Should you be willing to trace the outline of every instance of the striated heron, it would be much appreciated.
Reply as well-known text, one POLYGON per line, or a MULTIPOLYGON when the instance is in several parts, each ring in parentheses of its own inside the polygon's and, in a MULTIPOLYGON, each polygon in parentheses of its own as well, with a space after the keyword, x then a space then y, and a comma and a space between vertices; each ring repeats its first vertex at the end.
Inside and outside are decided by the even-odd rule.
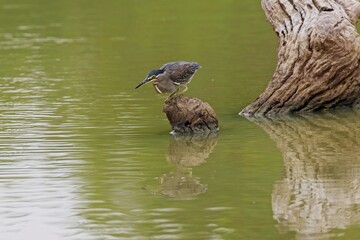
POLYGON ((186 85, 190 82, 192 78, 195 73, 201 66, 196 62, 192 62, 178 61, 176 62, 170 62, 165 64, 158 69, 151 70, 143 81, 138 84, 135 88, 136 89, 143 85, 147 83, 152 82, 155 89, 160 94, 164 93, 168 93, 172 97, 178 94, 180 88, 182 87, 183 89, 181 93, 185 92, 188 88, 186 85))

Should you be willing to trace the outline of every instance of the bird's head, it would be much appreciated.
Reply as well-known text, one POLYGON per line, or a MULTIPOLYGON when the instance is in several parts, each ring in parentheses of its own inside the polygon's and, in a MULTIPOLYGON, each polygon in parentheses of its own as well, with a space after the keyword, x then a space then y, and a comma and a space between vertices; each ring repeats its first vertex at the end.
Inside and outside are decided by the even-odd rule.
POLYGON ((154 69, 156 70, 151 70, 143 81, 142 81, 134 88, 136 89, 145 84, 149 82, 151 82, 155 80, 156 80, 157 76, 160 74, 164 73, 164 70, 160 69, 154 69))

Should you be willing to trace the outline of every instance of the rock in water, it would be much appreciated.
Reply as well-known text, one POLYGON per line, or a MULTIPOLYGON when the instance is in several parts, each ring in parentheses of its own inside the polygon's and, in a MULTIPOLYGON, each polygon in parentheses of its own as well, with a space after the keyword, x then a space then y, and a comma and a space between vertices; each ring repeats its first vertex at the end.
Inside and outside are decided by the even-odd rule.
POLYGON ((196 98, 182 96, 178 96, 178 97, 171 99, 166 100, 164 104, 163 109, 172 127, 174 133, 202 133, 215 132, 219 130, 218 121, 215 112, 209 104, 200 100, 196 98))

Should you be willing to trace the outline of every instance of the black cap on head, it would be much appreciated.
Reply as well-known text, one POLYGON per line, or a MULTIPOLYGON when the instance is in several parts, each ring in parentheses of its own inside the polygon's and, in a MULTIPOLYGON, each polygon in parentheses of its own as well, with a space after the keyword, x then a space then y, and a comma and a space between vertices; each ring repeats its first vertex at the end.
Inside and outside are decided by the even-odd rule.
POLYGON ((156 76, 162 73, 164 73, 164 70, 162 69, 153 69, 155 70, 151 70, 148 74, 146 78, 146 79, 154 75, 156 76))

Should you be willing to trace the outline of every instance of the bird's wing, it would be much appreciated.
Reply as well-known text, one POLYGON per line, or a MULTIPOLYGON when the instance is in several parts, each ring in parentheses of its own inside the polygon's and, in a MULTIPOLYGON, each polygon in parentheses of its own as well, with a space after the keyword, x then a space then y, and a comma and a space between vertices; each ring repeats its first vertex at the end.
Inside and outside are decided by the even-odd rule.
POLYGON ((172 81, 176 84, 184 84, 188 82, 191 77, 200 67, 199 63, 193 62, 173 62, 171 63, 166 64, 162 67, 164 68, 166 73, 172 81))

